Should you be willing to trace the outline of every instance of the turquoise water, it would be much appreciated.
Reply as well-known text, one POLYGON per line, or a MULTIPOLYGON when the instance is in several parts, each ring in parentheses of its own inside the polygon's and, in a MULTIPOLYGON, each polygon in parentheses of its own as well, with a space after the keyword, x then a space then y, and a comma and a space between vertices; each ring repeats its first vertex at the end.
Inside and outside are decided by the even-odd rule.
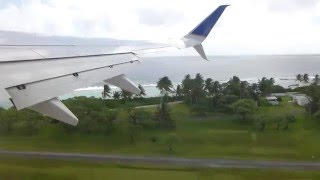
MULTIPOLYGON (((65 95, 61 96, 60 95, 60 99, 67 99, 71 97, 82 96, 91 97, 102 98, 102 94, 103 88, 101 87, 92 87, 90 88, 86 88, 74 91, 65 95)), ((153 97, 158 96, 161 94, 155 86, 143 86, 146 92, 146 97, 153 97)), ((120 89, 115 87, 113 87, 111 88, 113 92, 116 91, 120 91, 120 89)))
MULTIPOLYGON (((94 97, 98 98, 102 98, 102 94, 103 88, 101 87, 91 87, 89 88, 85 88, 73 91, 73 92, 61 96, 58 98, 62 100, 66 99, 79 96, 94 97)), ((147 95, 144 97, 155 97, 160 95, 160 93, 158 89, 154 86, 146 85, 144 88, 146 92, 147 95)), ((9 101, 0 102, 0 107, 7 108, 12 107, 12 103, 8 100, 9 101)), ((112 87, 112 91, 120 91, 120 89, 115 87, 112 87)))

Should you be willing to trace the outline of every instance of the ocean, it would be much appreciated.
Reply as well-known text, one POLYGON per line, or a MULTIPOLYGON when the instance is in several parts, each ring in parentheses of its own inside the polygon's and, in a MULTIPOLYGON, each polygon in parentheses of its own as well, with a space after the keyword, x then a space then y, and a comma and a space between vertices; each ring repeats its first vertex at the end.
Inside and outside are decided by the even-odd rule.
MULTIPOLYGON (((256 82, 263 77, 274 78, 277 84, 287 87, 298 83, 295 80, 295 76, 300 73, 301 74, 307 73, 311 78, 320 73, 320 55, 266 55, 264 56, 258 55, 256 56, 213 56, 209 57, 210 61, 206 61, 197 56, 167 57, 151 57, 143 58, 141 63, 135 63, 123 68, 119 70, 119 72, 125 74, 137 84, 140 84, 144 86, 149 97, 158 96, 159 92, 156 88, 156 83, 160 77, 168 76, 175 85, 179 84, 186 74, 189 74, 193 76, 197 73, 201 73, 204 78, 209 78, 222 82, 226 82, 234 75, 239 76, 241 80, 245 80, 251 83, 256 82)), ((86 87, 67 94, 60 97, 60 99, 65 99, 76 96, 88 96, 101 97, 102 87, 100 84, 90 87, 86 87)), ((0 102, 0 106, 8 106, 8 102, 0 102)), ((116 91, 120 89, 112 87, 116 91)))

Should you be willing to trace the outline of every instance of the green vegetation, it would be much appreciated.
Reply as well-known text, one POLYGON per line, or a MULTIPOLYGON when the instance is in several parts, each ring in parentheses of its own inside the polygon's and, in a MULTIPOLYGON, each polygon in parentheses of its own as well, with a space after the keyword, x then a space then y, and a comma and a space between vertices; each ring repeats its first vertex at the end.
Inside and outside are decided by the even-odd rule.
MULTIPOLYGON (((310 118, 310 112, 289 102, 290 97, 283 97, 279 106, 272 106, 265 101, 263 96, 275 91, 273 78, 263 78, 256 84, 250 84, 234 76, 226 83, 221 84, 209 78, 204 80, 201 74, 197 74, 193 79, 189 74, 185 77, 176 93, 178 97, 171 97, 166 95, 174 91, 170 79, 166 77, 159 79, 158 88, 163 91, 164 97, 154 98, 143 98, 143 94, 136 96, 128 95, 123 89, 119 94, 119 99, 102 99, 79 97, 63 101, 80 120, 77 127, 73 127, 48 118, 28 110, 18 112, 13 109, 5 110, 0 108, 0 149, 17 150, 27 150, 73 152, 85 152, 140 155, 215 158, 260 159, 291 160, 320 160, 320 146, 317 142, 320 137, 319 105, 319 85, 314 84, 300 88, 301 92, 310 93, 315 110, 311 112, 315 118, 310 118), (148 104, 160 104, 155 108, 136 109, 135 106, 148 104), (185 103, 170 106, 166 103, 178 99, 184 99, 185 103)), ((108 87, 104 87, 104 91, 106 98, 112 95, 108 87)))
POLYGON ((277 179, 287 180, 296 179, 320 179, 320 172, 314 171, 294 171, 278 170, 232 169, 204 169, 188 168, 168 167, 164 166, 140 165, 106 164, 108 163, 94 162, 71 161, 57 160, 25 159, 19 159, 0 157, 0 175, 1 179, 33 180, 38 179, 102 179, 137 180, 147 180, 151 179, 158 180, 175 180, 179 179, 190 180, 195 180, 199 179, 204 180, 218 179, 229 180, 253 180, 258 179, 262 180, 277 179))
POLYGON ((170 110, 167 104, 162 101, 155 112, 155 115, 154 120, 157 122, 158 126, 166 129, 175 129, 176 125, 174 119, 172 119, 170 110))
POLYGON ((189 106, 182 104, 171 106, 171 117, 176 121, 176 129, 170 130, 158 128, 152 117, 156 109, 151 108, 143 110, 149 115, 142 117, 136 117, 138 126, 134 131, 134 143, 131 143, 128 131, 128 113, 125 111, 119 111, 117 120, 113 121, 113 127, 111 133, 102 133, 98 130, 86 132, 78 130, 81 126, 75 128, 59 123, 51 124, 46 120, 40 120, 44 125, 38 129, 36 134, 20 136, 21 131, 15 130, 10 134, 4 135, 0 138, 0 149, 19 150, 58 151, 63 152, 84 152, 139 155, 160 156, 174 156, 187 157, 220 158, 254 159, 297 160, 319 160, 320 145, 317 142, 320 137, 320 125, 318 121, 307 119, 308 115, 303 108, 298 107, 285 101, 278 106, 261 107, 252 115, 251 120, 243 122, 241 117, 236 114, 208 113, 204 115, 194 114, 189 106), (296 118, 295 122, 291 124, 289 130, 284 130, 285 124, 281 124, 280 130, 277 129, 278 124, 274 121, 277 118, 285 119, 287 114, 292 114, 296 118), (260 117, 265 121, 265 127, 263 132, 256 130, 256 126, 253 120, 260 117), (168 144, 172 132, 177 140, 174 141, 173 151, 168 150, 168 144), (310 158, 315 155, 315 159, 310 158))
POLYGON ((241 116, 242 114, 242 119, 245 120, 246 120, 246 118, 248 114, 252 114, 255 109, 256 109, 256 105, 254 101, 249 99, 242 99, 232 104, 232 107, 235 112, 240 114, 241 116))
POLYGON ((307 107, 306 105, 306 110, 311 114, 315 114, 316 112, 320 110, 320 85, 313 83, 308 86, 306 86, 300 87, 296 89, 297 91, 302 92, 308 95, 310 101, 311 101, 307 107))

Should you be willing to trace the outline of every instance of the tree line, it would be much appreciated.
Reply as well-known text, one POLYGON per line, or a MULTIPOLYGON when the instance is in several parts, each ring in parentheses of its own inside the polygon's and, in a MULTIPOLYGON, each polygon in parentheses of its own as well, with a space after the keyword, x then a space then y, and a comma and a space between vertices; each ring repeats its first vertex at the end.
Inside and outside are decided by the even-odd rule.
POLYGON ((202 75, 198 72, 193 79, 190 74, 186 75, 180 84, 174 90, 172 83, 168 77, 164 77, 159 79, 157 83, 157 88, 164 94, 175 94, 175 96, 183 99, 189 104, 193 105, 198 104, 209 99, 213 100, 218 106, 223 107, 219 105, 223 102, 234 102, 240 99, 251 99, 259 103, 259 97, 269 95, 274 92, 282 92, 287 91, 283 87, 276 85, 273 78, 268 78, 264 77, 256 83, 251 84, 246 81, 241 81, 239 77, 233 76, 230 80, 225 83, 220 83, 219 81, 215 81, 211 78, 204 79, 202 75))
MULTIPOLYGON (((309 99, 310 103, 305 106, 306 110, 314 117, 320 120, 320 85, 319 87, 320 80, 319 75, 315 75, 315 76, 311 83, 308 74, 298 74, 296 81, 305 83, 305 86, 294 89, 287 89, 279 85, 276 85, 274 78, 268 78, 264 77, 258 80, 258 82, 250 84, 246 81, 241 81, 239 77, 234 76, 224 83, 221 83, 210 78, 205 79, 199 72, 194 78, 190 74, 186 75, 180 84, 174 90, 172 83, 168 77, 160 78, 157 84, 158 89, 165 94, 174 93, 176 97, 182 98, 192 109, 195 112, 199 114, 204 114, 208 112, 237 113, 241 115, 243 119, 247 119, 247 115, 252 113, 260 106, 268 106, 272 105, 264 98, 274 93, 284 93, 293 91, 305 93, 309 99)), ((281 118, 276 118, 272 122, 276 123, 279 130, 280 125, 284 123, 284 129, 288 129, 289 124, 295 121, 292 114, 288 114, 281 118)), ((259 129, 263 130, 267 122, 262 118, 257 118, 256 125, 260 127, 259 129)))
MULTIPOLYGON (((296 76, 296 80, 298 83, 302 83, 306 84, 310 83, 310 79, 309 74, 305 73, 306 74, 297 74, 296 76)), ((311 83, 314 84, 318 85, 320 82, 320 78, 319 74, 316 74, 313 79, 311 83)))

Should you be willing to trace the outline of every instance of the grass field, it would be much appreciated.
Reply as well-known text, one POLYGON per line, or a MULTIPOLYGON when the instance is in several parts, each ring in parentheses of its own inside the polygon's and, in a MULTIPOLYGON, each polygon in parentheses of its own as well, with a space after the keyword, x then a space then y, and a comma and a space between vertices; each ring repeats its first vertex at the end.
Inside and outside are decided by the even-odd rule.
POLYGON ((158 166, 134 165, 109 164, 74 161, 52 160, 28 159, 17 159, 0 157, 0 179, 9 179, 13 180, 32 179, 32 180, 39 179, 90 179, 131 180, 150 180, 148 179, 157 180, 175 180, 179 179, 188 180, 199 180, 197 179, 206 180, 212 179, 235 180, 255 180, 257 179, 262 180, 277 179, 286 180, 299 179, 303 180, 308 179, 320 179, 320 172, 310 171, 291 171, 269 170, 254 170, 232 169, 195 169, 158 166))
POLYGON ((289 130, 285 131, 277 131, 274 125, 268 126, 264 132, 258 132, 253 130, 253 126, 247 122, 243 122, 239 116, 231 114, 224 114, 214 113, 201 116, 192 114, 187 106, 183 104, 176 105, 172 107, 172 113, 173 117, 177 122, 177 128, 174 132, 178 140, 174 143, 173 152, 169 152, 166 141, 168 134, 173 132, 149 128, 140 130, 136 137, 136 142, 132 144, 129 141, 129 136, 124 126, 125 122, 121 121, 117 122, 115 131, 110 135, 106 136, 70 134, 65 132, 57 133, 58 129, 50 128, 36 136, 25 137, 17 136, 8 136, 0 137, 0 149, 15 150, 51 151, 60 152, 75 152, 138 155, 155 156, 171 156, 188 157, 211 158, 252 159, 293 160, 319 161, 320 159, 320 123, 314 121, 308 118, 308 114, 301 108, 287 102, 283 102, 280 106, 272 107, 261 107, 255 115, 270 116, 272 117, 281 114, 292 113, 297 117, 297 121, 289 126, 289 130), (156 137, 157 142, 151 142, 152 137, 156 137))

